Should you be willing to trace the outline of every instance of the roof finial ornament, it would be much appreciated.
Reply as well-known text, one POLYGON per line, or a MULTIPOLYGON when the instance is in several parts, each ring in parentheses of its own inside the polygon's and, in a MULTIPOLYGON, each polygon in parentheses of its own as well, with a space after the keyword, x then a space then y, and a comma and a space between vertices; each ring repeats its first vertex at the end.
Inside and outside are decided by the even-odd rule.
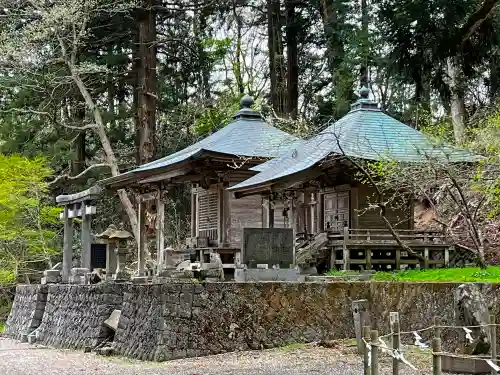
POLYGON ((365 86, 364 86, 359 90, 359 94, 362 99, 368 99, 370 91, 370 89, 365 86))
POLYGON ((254 103, 254 101, 252 97, 250 95, 246 94, 241 98, 240 103, 240 109, 247 108, 251 108, 251 107, 254 103))

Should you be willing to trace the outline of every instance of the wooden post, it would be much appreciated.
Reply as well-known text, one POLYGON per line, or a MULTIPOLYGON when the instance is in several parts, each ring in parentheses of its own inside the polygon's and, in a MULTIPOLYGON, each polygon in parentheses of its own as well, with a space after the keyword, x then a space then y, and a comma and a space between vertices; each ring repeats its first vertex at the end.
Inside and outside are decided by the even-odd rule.
POLYGON ((401 268, 401 251, 399 247, 394 251, 396 251, 395 258, 395 268, 396 270, 400 270, 401 268))
MULTIPOLYGON (((495 322, 496 321, 495 316, 494 314, 491 314, 489 324, 490 322, 490 329, 491 351, 491 358, 493 363, 497 365, 497 338, 495 322)), ((492 368, 491 373, 493 375, 497 375, 497 371, 493 369, 492 368)))
POLYGON ((378 347, 379 343, 378 332, 377 330, 372 330, 371 333, 371 375, 379 375, 379 370, 378 351, 378 347))
POLYGON ((165 253, 164 249, 165 243, 164 233, 165 227, 165 202, 162 196, 161 191, 157 200, 157 229, 156 238, 157 244, 156 242, 157 252, 157 268, 156 272, 159 276, 165 265, 165 258, 164 260, 165 253))
POLYGON ((63 284, 68 282, 71 271, 73 259, 73 248, 72 250, 73 242, 73 220, 70 216, 70 206, 65 204, 64 209, 64 227, 63 250, 63 265, 61 274, 63 284))
POLYGON ((197 235, 197 195, 196 188, 193 187, 191 191, 191 237, 196 237, 197 235))
POLYGON ((429 267, 429 250, 430 249, 426 248, 424 250, 424 269, 428 269, 429 267))
POLYGON ((146 239, 145 221, 146 217, 146 204, 142 201, 141 197, 138 197, 138 222, 137 231, 138 231, 137 235, 138 255, 138 267, 137 276, 145 276, 145 261, 146 239))
POLYGON ((366 268, 366 270, 371 270, 372 268, 372 252, 371 248, 369 248, 365 250, 366 268))
POLYGON ((441 328, 441 320, 438 316, 434 317, 434 336, 440 338, 441 338, 442 329, 441 328))
POLYGON ((362 337, 363 334, 362 329, 366 326, 370 326, 370 315, 368 309, 368 300, 363 299, 361 300, 356 300, 352 302, 352 308, 356 339, 358 348, 358 353, 361 354, 363 353, 363 349, 364 347, 362 337))
POLYGON ((435 337, 432 342, 433 356, 433 375, 442 375, 441 356, 440 354, 441 350, 441 338, 437 337, 435 337))
POLYGON ((271 199, 269 198, 267 202, 267 227, 270 228, 274 228, 274 210, 273 208, 271 199))
POLYGON ((343 254, 344 270, 349 270, 350 265, 349 261, 350 256, 348 246, 347 248, 347 244, 349 237, 349 229, 348 227, 344 227, 343 232, 343 254))
POLYGON ((225 230, 224 225, 224 193, 223 184, 219 183, 217 187, 217 246, 221 248, 224 241, 224 234, 225 230))
POLYGON ((81 267, 84 268, 91 269, 91 216, 87 215, 87 211, 86 202, 82 202, 81 207, 81 267))
POLYGON ((432 341, 433 359, 433 375, 442 375, 441 362, 441 354, 437 354, 441 352, 441 319, 437 315, 434 319, 434 337, 432 341))
MULTIPOLYGON (((399 312, 390 312, 390 327, 392 335, 392 348, 399 351, 400 347, 400 329, 399 312)), ((393 375, 399 375, 399 360, 393 357, 392 364, 393 372, 392 370, 393 375)))
MULTIPOLYGON (((364 375, 371 375, 371 367, 369 349, 367 345, 364 341, 363 343, 364 351, 364 375)), ((364 326, 363 329, 363 336, 366 342, 370 342, 370 326, 364 326)))

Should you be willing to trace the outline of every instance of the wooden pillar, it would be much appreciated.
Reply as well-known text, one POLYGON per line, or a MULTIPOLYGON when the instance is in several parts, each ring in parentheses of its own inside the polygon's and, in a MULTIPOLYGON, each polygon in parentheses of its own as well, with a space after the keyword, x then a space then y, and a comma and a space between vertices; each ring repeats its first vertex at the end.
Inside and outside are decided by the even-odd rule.
POLYGON ((310 218, 310 232, 311 234, 315 234, 317 233, 316 222, 316 204, 317 204, 316 200, 315 193, 311 193, 310 198, 311 203, 310 208, 310 214, 309 212, 310 218))
POLYGON ((87 212, 87 207, 86 202, 82 202, 81 207, 81 267, 84 268, 91 269, 91 216, 87 212))
POLYGON ((191 191, 191 237, 196 237, 197 235, 197 197, 196 188, 193 187, 191 191))
POLYGON ((231 207, 230 209, 231 201, 231 193, 227 190, 229 187, 229 183, 224 183, 223 188, 223 221, 222 246, 230 246, 230 240, 228 231, 231 227, 231 207))
POLYGON ((136 241, 137 239, 138 251, 138 267, 137 276, 145 276, 145 262, 146 240, 146 232, 145 228, 146 210, 146 202, 143 202, 140 196, 138 198, 138 223, 137 232, 138 230, 136 241))
POLYGON ((62 275, 61 273, 63 283, 67 283, 71 272, 73 257, 73 248, 72 250, 73 242, 73 221, 72 216, 70 219, 70 212, 73 206, 65 205, 64 208, 64 228, 63 251, 63 258, 62 275))
POLYGON ((221 248, 224 241, 224 231, 225 233, 224 224, 224 188, 221 183, 217 187, 217 246, 221 248))
POLYGON ((164 250, 165 242, 164 236, 165 224, 165 205, 164 196, 160 193, 157 199, 157 217, 156 221, 157 227, 156 238, 157 258, 157 271, 158 276, 163 269, 165 262, 164 256, 165 254, 164 250))
POLYGON ((357 187, 353 187, 350 191, 350 227, 353 229, 359 229, 359 219, 358 215, 359 203, 359 192, 357 187))
POLYGON ((267 202, 267 227, 270 228, 274 228, 274 210, 273 208, 271 199, 268 199, 267 202))

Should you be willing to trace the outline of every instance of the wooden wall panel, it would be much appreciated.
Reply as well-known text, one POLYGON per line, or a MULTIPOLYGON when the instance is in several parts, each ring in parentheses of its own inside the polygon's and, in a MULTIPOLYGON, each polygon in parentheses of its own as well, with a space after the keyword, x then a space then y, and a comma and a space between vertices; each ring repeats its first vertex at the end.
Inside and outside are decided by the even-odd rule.
MULTIPOLYGON (((385 225, 379 213, 379 209, 372 209, 366 210, 368 207, 370 202, 372 203, 376 202, 375 190, 372 186, 358 184, 358 203, 359 207, 358 218, 358 224, 360 229, 384 229, 385 225)), ((390 209, 388 208, 386 212, 386 216, 394 227, 400 229, 411 229, 411 221, 408 220, 409 214, 409 210, 397 209, 390 209)), ((356 211, 352 213, 356 216, 356 211)))
POLYGON ((250 196, 238 199, 234 199, 234 194, 231 194, 229 200, 231 215, 231 226, 228 230, 228 239, 231 246, 237 247, 241 247, 241 244, 243 228, 247 227, 252 228, 261 228, 262 226, 263 204, 262 197, 259 195, 250 196))

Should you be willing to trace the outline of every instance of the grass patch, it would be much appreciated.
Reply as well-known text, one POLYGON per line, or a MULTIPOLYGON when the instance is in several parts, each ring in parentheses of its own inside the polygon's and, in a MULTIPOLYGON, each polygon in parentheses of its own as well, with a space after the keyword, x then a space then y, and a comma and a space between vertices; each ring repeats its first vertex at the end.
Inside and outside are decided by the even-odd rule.
POLYGON ((5 323, 4 321, 0 321, 0 333, 3 333, 5 329, 5 323))
POLYGON ((342 276, 351 275, 355 275, 361 273, 358 271, 350 270, 344 271, 346 270, 331 270, 326 273, 325 272, 325 276, 342 276))
POLYGON ((285 350, 295 350, 304 349, 308 346, 306 344, 302 343, 292 343, 280 347, 280 349, 285 350))
POLYGON ((449 268, 418 270, 411 270, 396 272, 378 272, 374 274, 372 280, 381 281, 407 281, 442 282, 500 282, 500 267, 489 267, 483 270, 475 267, 469 268, 449 268))

